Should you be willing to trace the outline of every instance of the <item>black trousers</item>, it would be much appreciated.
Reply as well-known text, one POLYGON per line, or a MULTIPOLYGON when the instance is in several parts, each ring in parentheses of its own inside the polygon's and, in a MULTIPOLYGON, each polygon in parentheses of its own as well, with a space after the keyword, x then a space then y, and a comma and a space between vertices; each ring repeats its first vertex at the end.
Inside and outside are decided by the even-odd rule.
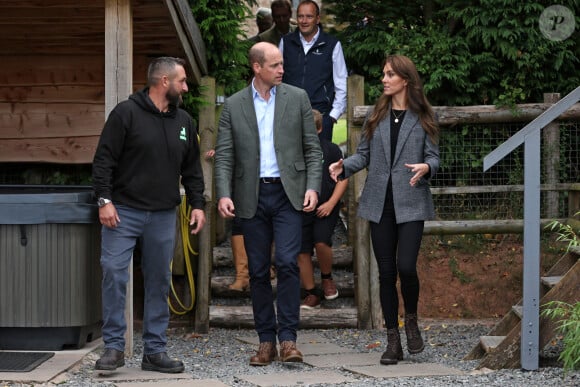
POLYGON ((399 298, 396 284, 398 276, 401 284, 401 291, 404 304, 405 313, 416 313, 418 303, 420 286, 416 266, 424 228, 424 221, 416 221, 398 224, 396 222, 394 208, 391 195, 387 195, 387 200, 379 223, 370 222, 370 226, 373 250, 378 264, 380 287, 380 301, 387 329, 398 328, 398 320, 399 298))

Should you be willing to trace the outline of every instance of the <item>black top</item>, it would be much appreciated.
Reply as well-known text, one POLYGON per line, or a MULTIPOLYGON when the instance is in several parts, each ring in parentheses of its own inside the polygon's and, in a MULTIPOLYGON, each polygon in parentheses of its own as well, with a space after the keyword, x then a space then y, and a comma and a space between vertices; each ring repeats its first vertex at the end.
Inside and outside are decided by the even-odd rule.
POLYGON ((195 209, 203 209, 205 202, 203 195, 204 185, 197 131, 192 119, 184 110, 171 105, 167 112, 160 112, 149 97, 147 88, 130 96, 128 100, 119 103, 110 114, 105 124, 93 161, 93 185, 96 195, 133 208, 149 211, 165 210, 173 208, 181 203, 180 188, 180 176, 189 204, 195 209))
POLYGON ((398 138, 402 122, 405 116, 406 110, 398 110, 392 109, 390 115, 391 123, 390 121, 391 130, 390 134, 391 160, 391 166, 394 161, 394 159, 398 138))
MULTIPOLYGON (((400 130, 406 111, 407 110, 398 110, 392 109, 390 115, 390 152, 391 168, 395 160, 394 159, 400 130)), ((387 187, 385 204, 384 211, 392 211, 394 214, 394 209, 392 187, 392 181, 390 176, 387 187)))
POLYGON ((338 146, 327 139, 320 138, 320 143, 323 154, 323 163, 321 189, 318 201, 319 205, 329 200, 337 183, 330 177, 329 167, 332 163, 336 162, 343 158, 342 152, 338 146))

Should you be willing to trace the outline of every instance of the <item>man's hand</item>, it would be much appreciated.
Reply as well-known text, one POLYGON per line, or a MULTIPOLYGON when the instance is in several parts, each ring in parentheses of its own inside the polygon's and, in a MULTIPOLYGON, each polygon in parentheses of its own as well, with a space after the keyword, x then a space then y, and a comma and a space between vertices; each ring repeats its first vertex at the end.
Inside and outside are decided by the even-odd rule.
POLYGON ((305 196, 303 206, 303 211, 306 212, 311 212, 315 210, 318 202, 318 194, 316 191, 312 190, 307 190, 305 194, 305 196))
POLYGON ((117 212, 115 207, 112 202, 99 208, 99 217, 100 223, 104 226, 111 228, 116 228, 119 222, 120 224, 120 219, 117 212))
POLYGON ((235 215, 235 208, 232 200, 228 197, 224 197, 218 200, 218 211, 220 215, 224 218, 233 218, 235 215))
POLYGON ((196 234, 202 229, 205 224, 206 220, 204 211, 200 209, 193 209, 191 212, 191 216, 189 225, 193 227, 191 231, 191 234, 196 234))

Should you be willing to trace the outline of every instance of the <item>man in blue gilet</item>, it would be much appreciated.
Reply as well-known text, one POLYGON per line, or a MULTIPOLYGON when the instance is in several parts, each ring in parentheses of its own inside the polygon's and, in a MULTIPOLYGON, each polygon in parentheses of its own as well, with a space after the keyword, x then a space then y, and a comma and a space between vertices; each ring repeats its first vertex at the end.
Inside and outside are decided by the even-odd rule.
POLYGON ((323 114, 323 129, 320 136, 332 142, 332 130, 334 125, 346 109, 346 89, 347 71, 341 44, 336 38, 324 32, 319 26, 320 18, 320 10, 318 4, 312 0, 302 0, 297 7, 298 30, 283 36, 278 48, 283 52, 284 68, 283 82, 305 89, 309 97, 312 107, 323 114))

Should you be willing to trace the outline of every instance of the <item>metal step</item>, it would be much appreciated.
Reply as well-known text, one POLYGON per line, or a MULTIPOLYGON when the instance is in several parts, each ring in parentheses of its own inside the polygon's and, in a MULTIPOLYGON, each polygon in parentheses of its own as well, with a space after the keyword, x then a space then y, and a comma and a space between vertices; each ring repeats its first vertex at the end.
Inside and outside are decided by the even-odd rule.
POLYGON ((487 354, 488 353, 490 352, 494 349, 504 340, 506 336, 481 336, 480 338, 480 342, 481 346, 487 354))
POLYGON ((512 305, 512 310, 521 320, 523 317, 523 306, 521 305, 515 305, 513 307, 512 305))
POLYGON ((542 284, 547 286, 550 288, 552 288, 558 284, 563 277, 564 276, 549 276, 545 277, 541 277, 541 282, 542 284))

